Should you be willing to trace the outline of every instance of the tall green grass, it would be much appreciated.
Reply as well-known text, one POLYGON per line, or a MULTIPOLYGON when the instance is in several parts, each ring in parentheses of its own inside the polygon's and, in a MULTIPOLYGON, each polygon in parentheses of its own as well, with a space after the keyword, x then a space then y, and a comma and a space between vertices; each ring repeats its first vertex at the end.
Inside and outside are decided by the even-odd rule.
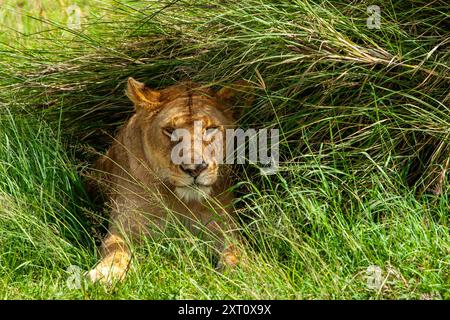
MULTIPOLYGON (((335 298, 408 299, 449 298, 448 172, 450 147, 448 16, 445 1, 380 2, 381 29, 369 29, 366 24, 368 3, 332 1, 183 1, 122 1, 79 3, 84 13, 81 30, 67 28, 67 16, 54 13, 65 8, 42 1, 48 15, 32 12, 19 36, 8 17, 2 24, 0 70, 1 129, 0 134, 0 241, 3 252, 0 256, 0 294, 5 298, 285 298, 335 298), (218 86, 243 78, 253 82, 255 104, 242 112, 241 127, 275 127, 281 129, 281 168, 275 176, 263 177, 252 167, 235 167, 236 193, 248 261, 237 271, 217 274, 202 241, 183 231, 135 248, 136 258, 128 280, 111 290, 96 286, 69 289, 66 268, 73 264, 86 271, 96 262, 95 241, 99 238, 101 215, 85 193, 80 173, 111 141, 110 137, 133 110, 123 93, 124 82, 131 75, 157 88, 187 79, 218 86), (375 288, 366 283, 373 267, 381 271, 381 283, 375 288)), ((11 1, 8 11, 17 9, 11 1)))

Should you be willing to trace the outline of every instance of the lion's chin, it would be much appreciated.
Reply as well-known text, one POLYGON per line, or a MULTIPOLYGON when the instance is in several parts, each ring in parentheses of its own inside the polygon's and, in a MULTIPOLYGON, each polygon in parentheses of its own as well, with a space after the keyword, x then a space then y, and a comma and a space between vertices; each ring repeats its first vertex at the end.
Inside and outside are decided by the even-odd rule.
POLYGON ((208 196, 211 192, 212 187, 208 186, 196 185, 192 185, 190 186, 181 187, 177 187, 176 186, 175 191, 178 197, 182 200, 187 202, 191 202, 195 201, 200 202, 208 196))

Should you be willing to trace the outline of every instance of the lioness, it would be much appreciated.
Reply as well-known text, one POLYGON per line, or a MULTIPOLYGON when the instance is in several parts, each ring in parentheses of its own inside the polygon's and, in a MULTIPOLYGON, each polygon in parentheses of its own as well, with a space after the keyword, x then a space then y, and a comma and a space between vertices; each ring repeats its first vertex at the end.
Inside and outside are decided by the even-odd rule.
MULTIPOLYGON (((220 89, 218 92, 190 83, 175 85, 159 91, 149 88, 144 84, 129 77, 126 93, 135 106, 135 113, 122 128, 107 153, 98 160, 93 167, 101 174, 96 178, 104 182, 105 192, 111 211, 110 224, 108 233, 101 246, 102 259, 95 268, 88 272, 88 277, 94 282, 99 281, 107 283, 124 278, 131 259, 131 253, 125 239, 138 241, 144 236, 154 236, 151 224, 164 228, 164 224, 168 209, 177 214, 191 230, 196 230, 200 224, 212 235, 221 251, 219 262, 222 266, 238 264, 238 254, 236 246, 225 240, 225 234, 233 234, 236 228, 231 207, 233 196, 228 190, 230 186, 228 167, 220 164, 219 154, 204 152, 213 139, 208 140, 198 136, 194 129, 194 122, 201 122, 203 126, 203 134, 206 130, 213 133, 234 127, 235 121, 231 107, 231 102, 237 91, 234 87, 220 89), (192 138, 191 155, 201 159, 200 163, 194 162, 175 164, 171 158, 173 146, 178 142, 173 140, 173 132, 178 129, 183 129, 190 133, 192 138)), ((224 145, 226 141, 218 141, 224 145)))

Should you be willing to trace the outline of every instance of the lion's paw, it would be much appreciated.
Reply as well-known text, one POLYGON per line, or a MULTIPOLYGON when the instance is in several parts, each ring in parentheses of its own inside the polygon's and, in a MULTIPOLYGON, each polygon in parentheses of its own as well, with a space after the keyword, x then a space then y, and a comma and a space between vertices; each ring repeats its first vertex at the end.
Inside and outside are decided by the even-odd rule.
POLYGON ((240 263, 241 259, 241 253, 238 248, 234 245, 230 245, 221 253, 217 267, 218 270, 223 271, 226 269, 232 269, 236 267, 240 263))
POLYGON ((110 285, 117 282, 122 281, 125 277, 127 269, 122 267, 109 264, 103 264, 101 262, 98 266, 86 273, 87 278, 93 283, 99 282, 100 283, 110 285))

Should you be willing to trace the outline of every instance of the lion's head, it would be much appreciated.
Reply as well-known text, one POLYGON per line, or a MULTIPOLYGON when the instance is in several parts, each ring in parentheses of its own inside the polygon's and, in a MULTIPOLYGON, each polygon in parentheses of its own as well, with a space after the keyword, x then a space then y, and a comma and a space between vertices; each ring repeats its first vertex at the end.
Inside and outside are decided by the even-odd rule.
POLYGON ((187 201, 198 200, 203 196, 210 193, 213 187, 220 179, 224 152, 216 152, 224 149, 217 149, 226 145, 226 137, 225 130, 234 127, 235 121, 231 107, 235 93, 240 91, 233 87, 225 88, 216 92, 210 88, 204 88, 192 83, 178 84, 159 91, 149 88, 144 84, 129 77, 127 95, 135 106, 135 119, 141 140, 144 155, 151 168, 164 183, 172 187, 179 197, 187 201))

